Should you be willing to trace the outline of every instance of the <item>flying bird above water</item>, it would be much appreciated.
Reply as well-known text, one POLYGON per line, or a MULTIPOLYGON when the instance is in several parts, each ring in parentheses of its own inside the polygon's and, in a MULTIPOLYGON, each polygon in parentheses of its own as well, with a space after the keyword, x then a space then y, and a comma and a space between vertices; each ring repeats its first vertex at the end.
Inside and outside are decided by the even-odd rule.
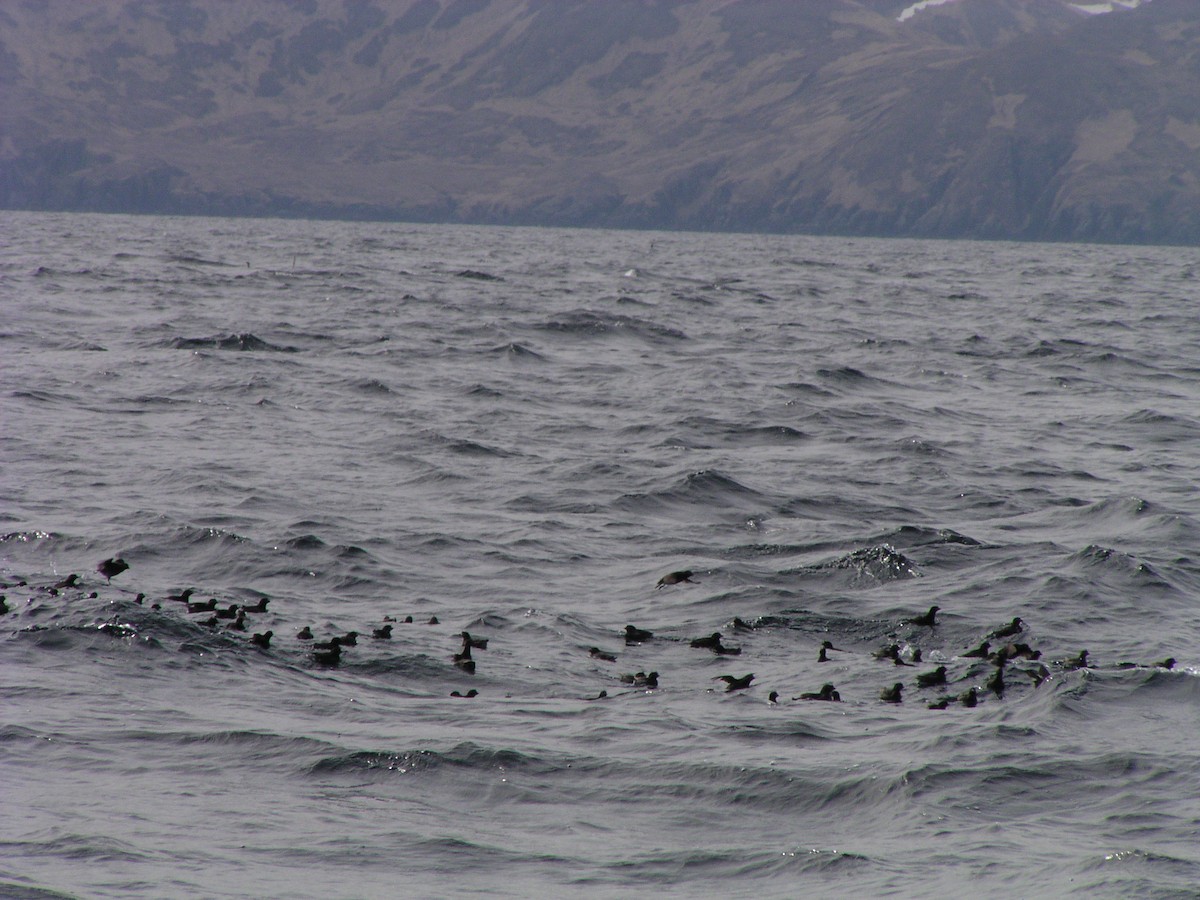
POLYGON ((682 570, 669 573, 661 578, 656 585, 656 589, 661 589, 662 587, 682 583, 698 584, 700 582, 694 581, 691 576, 695 573, 691 570, 682 570))
POLYGON ((109 581, 114 577, 129 569, 129 565, 121 558, 115 557, 104 560, 96 566, 96 570, 109 581))

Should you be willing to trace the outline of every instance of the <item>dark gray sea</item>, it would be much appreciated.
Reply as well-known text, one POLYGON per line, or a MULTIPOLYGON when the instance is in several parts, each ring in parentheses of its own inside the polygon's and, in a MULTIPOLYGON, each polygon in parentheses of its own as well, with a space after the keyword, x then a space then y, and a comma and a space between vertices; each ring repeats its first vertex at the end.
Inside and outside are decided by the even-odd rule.
POLYGON ((0 895, 7 898, 782 897, 1200 897, 1200 253, 1197 249, 490 228, 0 212, 0 570, 0 895), (357 630, 357 645, 320 652, 296 636, 307 625, 319 643, 357 630), (95 566, 111 556, 130 565, 108 583, 95 566), (716 631, 735 655, 689 644, 716 631), (842 702, 794 700, 830 683, 842 702), (461 662, 463 630, 489 643, 461 662), (985 640, 997 658, 964 657, 985 640), (627 644, 628 624, 653 635, 627 644), (920 686, 943 665, 947 683, 920 686), (879 698, 900 682, 900 704, 879 698), (938 605, 933 626, 913 621, 938 605))

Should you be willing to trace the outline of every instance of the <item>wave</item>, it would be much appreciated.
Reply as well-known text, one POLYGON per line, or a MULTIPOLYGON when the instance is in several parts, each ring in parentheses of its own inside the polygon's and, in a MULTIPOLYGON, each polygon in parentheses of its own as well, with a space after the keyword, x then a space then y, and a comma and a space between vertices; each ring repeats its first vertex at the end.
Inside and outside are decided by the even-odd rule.
POLYGON ((588 310, 578 310, 565 314, 562 318, 551 320, 535 326, 538 330, 558 334, 585 337, 604 337, 616 335, 628 335, 653 343, 660 343, 665 340, 681 341, 687 339, 687 335, 680 330, 635 317, 600 313, 588 310))
POLYGON ((177 337, 169 342, 170 348, 191 350, 204 349, 211 349, 235 351, 258 351, 291 353, 298 352, 298 348, 273 344, 262 339, 251 333, 241 333, 199 338, 191 338, 177 337))

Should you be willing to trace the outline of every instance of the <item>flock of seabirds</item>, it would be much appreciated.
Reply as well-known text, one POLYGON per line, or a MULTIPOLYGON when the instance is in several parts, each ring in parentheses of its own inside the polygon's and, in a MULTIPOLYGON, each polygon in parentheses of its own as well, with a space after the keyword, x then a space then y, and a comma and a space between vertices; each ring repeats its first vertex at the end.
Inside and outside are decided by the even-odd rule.
MULTIPOLYGON (((1054 672, 1093 668, 1086 649, 1066 659, 1043 663, 1041 651, 1020 640, 1026 624, 1018 617, 989 633, 978 645, 955 655, 980 666, 954 681, 976 681, 985 674, 984 690, 1001 698, 1013 678, 1029 679, 1036 688, 1054 672)), ((182 604, 188 615, 205 617, 193 621, 204 627, 246 634, 249 642, 264 651, 271 649, 274 631, 253 632, 247 617, 266 612, 270 599, 261 596, 254 605, 220 604, 218 600, 192 601, 195 589, 189 588, 149 605, 158 611, 166 604, 182 604)), ((936 690, 942 695, 926 701, 929 709, 945 709, 955 703, 969 708, 978 705, 980 690, 976 683, 963 692, 955 692, 946 664, 915 673, 910 688, 936 690)), ((346 648, 356 647, 363 634, 351 630, 320 641, 307 624, 293 638, 306 648, 315 667, 337 668, 346 648)), ((873 658, 896 667, 915 668, 922 665, 922 650, 910 644, 904 648, 893 642, 872 652, 873 658)), ((473 651, 487 649, 489 640, 461 631, 461 646, 451 657, 455 667, 466 674, 476 673, 473 651)), ((690 646, 723 657, 739 657, 743 649, 725 644, 721 631, 690 640, 690 646)), ((659 688, 658 671, 619 674, 619 682, 638 691, 659 688)), ((826 683, 818 690, 791 697, 793 701, 842 702, 834 683, 826 683)), ((399 620, 388 615, 371 632, 370 641, 391 641, 395 623, 414 624, 413 615, 399 620)), ((711 679, 725 683, 725 693, 751 688, 755 674, 723 674, 711 679)), ((96 570, 108 581, 130 569, 128 564, 117 556, 98 563, 96 570)), ((656 589, 683 584, 697 584, 692 570, 668 572, 656 583, 656 589)), ((641 645, 657 640, 654 632, 627 624, 623 637, 626 645, 641 645)), ((879 691, 879 701, 896 704, 903 703, 906 683, 899 679, 879 691)), ((83 590, 84 584, 76 573, 41 589, 55 596, 67 589, 83 590)), ((907 620, 908 626, 935 629, 940 606, 931 606, 928 611, 907 620)), ((115 619, 100 626, 101 631, 126 636, 136 633, 115 619)), ((615 665, 618 654, 593 646, 588 651, 591 658, 615 665)), ((1174 668, 1176 659, 1170 657, 1149 665, 1118 663, 1117 668, 1174 668)), ((845 652, 826 639, 819 647, 816 662, 830 662, 829 652, 845 652)), ((735 617, 731 627, 736 632, 750 632, 761 626, 735 617)), ((452 697, 473 698, 480 695, 477 689, 450 692, 452 697)), ((15 610, 0 593, 0 616, 15 610)), ((775 705, 782 699, 777 691, 770 691, 768 701, 775 705)), ((585 700, 602 700, 609 696, 605 689, 585 700)), ((139 592, 134 601, 143 606, 147 597, 139 592)), ((440 625, 435 615, 421 624, 440 625)), ((28 587, 26 581, 0 587, 28 587)))

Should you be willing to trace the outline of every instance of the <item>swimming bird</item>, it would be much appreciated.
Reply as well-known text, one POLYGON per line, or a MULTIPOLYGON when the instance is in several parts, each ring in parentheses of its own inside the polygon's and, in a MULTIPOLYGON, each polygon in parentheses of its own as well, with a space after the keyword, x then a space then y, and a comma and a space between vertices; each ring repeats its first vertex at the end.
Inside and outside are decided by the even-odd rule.
POLYGON ((431 616, 426 624, 431 625, 437 625, 441 623, 437 616, 431 616))
POLYGON ((357 638, 359 634, 357 631, 349 631, 340 637, 340 643, 344 646, 357 646, 357 638))
POLYGON ((464 693, 456 690, 451 692, 449 696, 461 698, 473 698, 479 695, 477 689, 471 689, 464 693))
POLYGON ((190 598, 196 591, 192 588, 186 588, 178 594, 168 595, 165 599, 169 601, 181 602, 185 603, 189 602, 190 598))
POLYGON ((244 611, 239 609, 235 618, 235 619, 226 626, 229 629, 240 631, 245 631, 246 629, 245 621, 246 615, 244 611))
POLYGON ((1169 657, 1161 661, 1154 663, 1154 667, 1163 668, 1169 670, 1173 669, 1176 663, 1175 658, 1169 657))
POLYGON ((304 641, 310 641, 314 639, 314 636, 311 630, 310 626, 304 626, 297 634, 297 639, 304 641))
POLYGON ((936 615, 941 607, 935 605, 930 607, 927 613, 915 617, 911 620, 911 624, 923 627, 933 627, 936 623, 936 615))
POLYGON ((653 637, 653 633, 647 630, 637 628, 632 625, 627 625, 625 629, 625 640, 627 644, 643 642, 649 640, 653 637))
POLYGON ((1010 624, 1002 627, 992 632, 989 636, 993 638, 1013 636, 1020 633, 1023 629, 1023 623, 1020 617, 1014 617, 1010 624))
POLYGON ((251 642, 255 645, 263 649, 269 649, 270 641, 274 632, 269 630, 263 633, 256 633, 252 635, 251 642))
POLYGON ((462 631, 461 636, 465 646, 469 646, 478 649, 487 649, 489 638, 476 638, 471 636, 468 631, 462 631))
POLYGON ((892 687, 881 690, 880 695, 880 700, 891 703, 902 703, 902 697, 903 683, 895 683, 892 687))
POLYGON ((990 690, 998 696, 1002 696, 1006 687, 1003 676, 1004 668, 1001 666, 996 668, 995 672, 984 685, 990 690))
POLYGON ((330 651, 335 649, 340 649, 342 642, 340 638, 336 636, 325 642, 317 642, 310 645, 314 651, 330 651))
POLYGON ((822 663, 830 661, 827 655, 827 651, 831 650, 839 652, 844 652, 840 648, 836 648, 830 641, 825 640, 820 647, 817 661, 822 663))
POLYGON ((1041 656, 1041 651, 1035 650, 1027 643, 1009 643, 1003 648, 1003 652, 1007 659, 1013 659, 1026 658, 1030 660, 1038 660, 1041 656))
POLYGON ((720 632, 715 632, 708 636, 691 640, 690 646, 694 648, 698 648, 715 649, 721 646, 722 637, 720 632))
POLYGON ((947 709, 952 699, 951 697, 945 696, 934 702, 929 703, 928 708, 932 710, 942 710, 947 709))
POLYGON ((918 673, 916 676, 918 687, 929 687, 946 683, 946 666, 939 666, 935 670, 925 673, 918 673))
POLYGON ((268 597, 262 597, 253 605, 243 606, 246 612, 254 614, 265 613, 267 610, 267 606, 270 601, 268 597))
POLYGON ((768 696, 768 702, 772 704, 777 704, 779 695, 777 691, 771 691, 768 696))
POLYGON ((921 648, 914 648, 911 654, 912 663, 918 663, 922 662, 922 652, 921 648))
POLYGON ((1068 670, 1072 670, 1089 667, 1088 660, 1088 652, 1086 649, 1081 651, 1076 656, 1061 661, 1061 665, 1068 670))
POLYGON ((323 651, 318 650, 314 650, 313 655, 314 662, 319 665, 329 667, 336 667, 340 661, 341 651, 340 644, 336 644, 331 649, 323 651))
POLYGON ((117 557, 113 557, 105 560, 98 564, 96 568, 97 572, 104 576, 108 582, 111 582, 111 578, 116 576, 129 569, 129 565, 121 558, 117 557))
POLYGON ((596 697, 583 698, 587 701, 592 701, 606 699, 608 695, 606 690, 601 690, 596 697))
POLYGON ((741 677, 736 677, 728 674, 720 676, 716 676, 713 680, 723 680, 727 685, 726 692, 748 688, 751 682, 754 678, 754 672, 741 677))
POLYGON ((72 588, 79 585, 79 575, 72 573, 52 586, 56 589, 72 588))
POLYGON ((661 578, 656 585, 656 590, 666 586, 684 583, 698 584, 700 582, 694 581, 691 576, 695 573, 691 570, 682 570, 669 573, 661 578))
POLYGON ((591 647, 589 653, 589 655, 593 658, 599 659, 608 662, 614 662, 618 659, 615 654, 603 651, 597 647, 591 647))
POLYGON ((5 596, 0 596, 0 615, 4 615, 11 611, 11 608, 7 604, 5 596))
POLYGON ((192 603, 187 603, 187 612, 193 614, 207 612, 215 612, 218 601, 214 598, 207 601, 192 603))
POLYGON ((392 625, 387 624, 373 630, 372 638, 386 640, 392 638, 392 625))
POLYGON ((891 644, 885 647, 872 652, 873 657, 881 660, 885 659, 894 660, 899 656, 900 648, 898 644, 891 644))
POLYGON ((736 656, 742 654, 742 648, 738 647, 730 647, 723 645, 719 645, 711 649, 718 655, 725 656, 736 656))
POLYGON ((808 701, 819 701, 840 702, 841 698, 839 693, 831 683, 825 683, 818 692, 812 692, 802 693, 797 699, 808 701))
POLYGON ((984 659, 989 655, 990 643, 984 640, 979 646, 972 650, 966 651, 960 655, 965 658, 977 658, 984 659))
POLYGON ((217 617, 223 619, 235 619, 237 616, 239 608, 237 604, 230 604, 227 608, 215 610, 217 617))
POLYGON ((624 674, 620 676, 620 680, 624 683, 640 687, 647 687, 656 688, 658 685, 658 671, 653 671, 648 674, 642 671, 632 674, 624 674))
POLYGON ((960 695, 958 699, 965 708, 974 708, 977 704, 977 688, 971 687, 969 690, 960 695))
POLYGON ((756 626, 747 622, 739 617, 734 617, 732 623, 732 627, 737 630, 754 630, 756 626))
MULTIPOLYGON (((471 674, 475 672, 475 662, 472 658, 472 645, 468 636, 464 638, 461 651, 453 655, 452 659, 455 665, 459 668, 471 674)), ((385 627, 390 629, 390 625, 385 627)))

